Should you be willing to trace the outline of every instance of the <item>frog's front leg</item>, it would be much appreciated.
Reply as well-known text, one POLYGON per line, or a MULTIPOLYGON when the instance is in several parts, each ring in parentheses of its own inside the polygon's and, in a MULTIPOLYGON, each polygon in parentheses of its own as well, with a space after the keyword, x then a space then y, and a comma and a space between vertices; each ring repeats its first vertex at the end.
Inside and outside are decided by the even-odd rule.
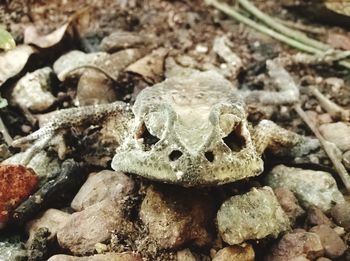
POLYGON ((274 154, 281 156, 299 157, 308 153, 320 147, 318 140, 300 135, 293 132, 285 129, 279 126, 273 122, 269 120, 262 120, 254 129, 252 132, 252 139, 254 143, 256 150, 259 154, 263 154, 265 150, 268 150, 274 154))
POLYGON ((48 146, 55 136, 62 131, 72 127, 78 127, 86 125, 102 125, 108 119, 113 119, 115 124, 116 128, 121 130, 126 129, 128 123, 132 117, 132 114, 128 104, 121 102, 113 102, 115 103, 97 105, 87 106, 76 108, 64 109, 57 112, 49 123, 38 130, 27 136, 13 141, 12 147, 21 147, 26 144, 34 142, 25 152, 25 156, 20 164, 27 165, 33 156, 38 152, 48 146))

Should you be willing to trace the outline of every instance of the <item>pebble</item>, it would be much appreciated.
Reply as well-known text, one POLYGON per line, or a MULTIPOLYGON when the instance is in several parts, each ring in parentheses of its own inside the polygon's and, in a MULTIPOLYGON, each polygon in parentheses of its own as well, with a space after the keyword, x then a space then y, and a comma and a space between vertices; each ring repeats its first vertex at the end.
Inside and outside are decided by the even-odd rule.
POLYGON ((212 261, 254 261, 255 259, 255 253, 253 248, 250 244, 246 244, 243 246, 235 245, 226 247, 218 251, 213 258, 212 261))
POLYGON ((177 259, 177 261, 196 261, 196 258, 195 257, 189 249, 184 249, 179 251, 178 251, 176 255, 177 259))
POLYGON ((166 249, 180 247, 186 243, 190 242, 197 246, 204 246, 212 241, 212 237, 209 232, 209 228, 214 217, 214 213, 210 198, 206 195, 200 194, 190 190, 179 188, 174 188, 158 189, 152 186, 147 189, 146 195, 141 205, 140 214, 141 219, 148 229, 150 235, 157 243, 160 247, 166 249))
POLYGON ((326 172, 321 171, 307 170, 299 168, 287 167, 283 165, 277 165, 267 176, 266 183, 273 188, 283 187, 292 191, 298 199, 303 208, 308 208, 315 205, 324 211, 328 211, 333 206, 334 202, 340 203, 344 202, 344 198, 340 191, 338 190, 336 182, 332 175, 326 172))
POLYGON ((276 188, 275 190, 274 188, 275 197, 276 195, 278 201, 282 208, 289 218, 289 219, 293 224, 295 222, 297 218, 304 214, 304 210, 299 206, 298 201, 294 195, 291 191, 285 188, 276 188))
POLYGON ((325 256, 331 258, 337 258, 341 256, 345 251, 347 248, 346 244, 343 241, 339 236, 330 226, 326 225, 320 225, 314 227, 310 229, 310 232, 313 232, 317 234, 320 238, 320 239, 325 251, 325 256))
POLYGON ((291 232, 284 235, 279 241, 272 249, 266 259, 266 261, 274 261, 297 260, 313 260, 324 255, 324 250, 319 236, 315 233, 303 231, 300 229, 296 232, 291 232))
POLYGON ((110 253, 91 255, 93 256, 77 257, 78 256, 62 255, 64 254, 55 255, 49 258, 48 261, 143 261, 142 257, 136 254, 132 253, 124 252, 126 253, 118 253, 110 252, 110 253))
POLYGON ((322 210, 316 207, 313 206, 308 209, 307 214, 306 220, 305 220, 308 226, 325 225, 333 226, 333 224, 331 220, 322 212, 322 210))
POLYGON ((335 123, 324 124, 320 125, 319 129, 324 138, 329 141, 335 144, 340 150, 345 151, 346 151, 350 149, 350 125, 343 122, 337 122, 335 123))
POLYGON ((249 192, 243 195, 234 196, 225 201, 220 208, 217 214, 217 219, 218 229, 223 240, 230 245, 239 244, 250 239, 260 239, 270 235, 277 237, 280 232, 288 230, 290 226, 290 223, 288 217, 279 204, 275 195, 270 187, 264 187, 258 189, 254 188, 249 192))
POLYGON ((89 253, 93 253, 95 250, 95 245, 110 239, 112 231, 127 231, 132 229, 132 223, 127 220, 124 216, 122 202, 116 202, 110 199, 106 199, 102 201, 86 208, 82 211, 74 213, 69 217, 65 225, 57 231, 57 237, 59 245, 64 249, 68 250, 75 255, 83 255, 89 253))
POLYGON ((348 231, 350 230, 350 203, 346 201, 345 202, 337 204, 331 209, 330 213, 334 220, 339 226, 344 227, 345 230, 348 231))
POLYGON ((71 203, 71 207, 76 211, 80 211, 92 205, 102 201, 107 198, 111 198, 117 201, 121 200, 131 194, 134 188, 134 181, 123 173, 108 170, 104 170, 97 173, 91 173, 86 181, 74 198, 71 203))

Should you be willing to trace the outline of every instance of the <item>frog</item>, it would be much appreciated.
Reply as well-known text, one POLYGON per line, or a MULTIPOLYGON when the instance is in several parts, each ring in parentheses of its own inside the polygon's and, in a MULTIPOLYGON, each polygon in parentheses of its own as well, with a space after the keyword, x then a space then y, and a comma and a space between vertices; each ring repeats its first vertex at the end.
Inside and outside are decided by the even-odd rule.
POLYGON ((27 150, 23 164, 27 164, 35 153, 49 146, 55 136, 65 129, 84 124, 103 124, 108 120, 113 120, 115 137, 119 145, 111 162, 111 168, 117 171, 134 174, 157 182, 174 184, 186 187, 198 187, 215 186, 235 182, 260 175, 264 170, 263 154, 267 149, 274 154, 294 157, 301 156, 319 147, 318 140, 297 134, 279 126, 272 121, 265 119, 254 126, 249 122, 246 101, 253 99, 263 101, 279 98, 284 102, 296 102, 299 97, 299 90, 291 77, 280 63, 269 59, 266 63, 271 75, 275 80, 280 90, 277 94, 261 91, 244 92, 216 70, 192 70, 190 73, 170 76, 163 81, 143 89, 138 95, 133 105, 119 101, 107 104, 93 105, 59 110, 50 122, 33 133, 14 141, 13 146, 21 146, 33 143, 27 150))

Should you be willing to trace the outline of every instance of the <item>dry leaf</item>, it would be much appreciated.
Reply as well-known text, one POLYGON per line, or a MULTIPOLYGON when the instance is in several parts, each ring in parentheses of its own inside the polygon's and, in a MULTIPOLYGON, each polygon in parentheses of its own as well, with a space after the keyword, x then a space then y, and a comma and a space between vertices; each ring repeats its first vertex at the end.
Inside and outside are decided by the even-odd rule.
POLYGON ((10 78, 11 78, 17 75, 23 68, 26 65, 27 61, 32 54, 36 52, 35 48, 28 45, 21 45, 11 50, 6 52, 0 53, 0 86, 6 81, 10 78))

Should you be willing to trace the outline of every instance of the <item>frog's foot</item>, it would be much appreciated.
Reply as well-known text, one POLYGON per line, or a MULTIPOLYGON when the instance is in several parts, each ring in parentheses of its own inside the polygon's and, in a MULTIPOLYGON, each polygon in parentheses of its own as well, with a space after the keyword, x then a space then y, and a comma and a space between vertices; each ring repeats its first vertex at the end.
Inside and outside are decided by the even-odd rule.
POLYGON ((299 89, 295 82, 288 72, 284 68, 282 64, 277 59, 266 61, 268 72, 270 76, 276 84, 276 85, 279 90, 275 92, 267 91, 241 91, 241 95, 242 94, 247 104, 256 103, 256 102, 267 105, 292 104, 299 100, 299 89))
POLYGON ((315 139, 299 135, 295 133, 285 129, 277 125, 273 122, 268 120, 262 120, 255 128, 252 137, 254 143, 258 153, 261 154, 266 150, 268 150, 274 154, 281 156, 295 157, 299 157, 309 153, 319 148, 320 146, 318 139, 315 139))

